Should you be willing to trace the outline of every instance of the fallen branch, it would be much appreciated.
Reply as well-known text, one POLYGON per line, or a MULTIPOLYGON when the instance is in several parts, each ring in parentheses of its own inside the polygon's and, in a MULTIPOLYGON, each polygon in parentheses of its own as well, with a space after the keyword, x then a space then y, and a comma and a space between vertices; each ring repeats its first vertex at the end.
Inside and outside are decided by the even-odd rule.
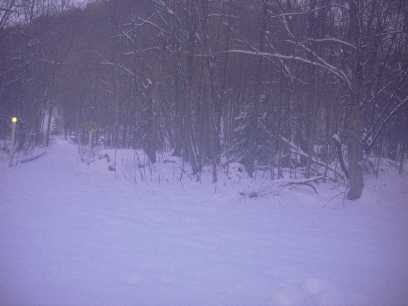
MULTIPOLYGON (((282 188, 294 185, 304 185, 309 187, 313 189, 315 193, 319 193, 317 189, 312 183, 316 182, 324 178, 324 175, 320 175, 322 176, 318 176, 310 178, 305 179, 293 180, 285 180, 287 179, 273 181, 271 182, 282 188)), ((266 196, 270 194, 275 194, 276 190, 271 191, 267 190, 261 190, 263 189, 256 191, 246 191, 248 192, 243 191, 239 193, 242 196, 250 198, 256 198, 266 196)))
POLYGON ((47 151, 43 151, 45 152, 42 152, 34 156, 23 159, 18 162, 22 163, 25 163, 36 160, 37 159, 43 156, 47 153, 47 151))
POLYGON ((285 187, 293 185, 303 185, 307 186, 311 188, 316 192, 314 193, 318 193, 318 191, 317 189, 312 183, 322 179, 325 177, 322 175, 320 176, 314 177, 306 179, 289 181, 279 186, 284 187, 285 187))

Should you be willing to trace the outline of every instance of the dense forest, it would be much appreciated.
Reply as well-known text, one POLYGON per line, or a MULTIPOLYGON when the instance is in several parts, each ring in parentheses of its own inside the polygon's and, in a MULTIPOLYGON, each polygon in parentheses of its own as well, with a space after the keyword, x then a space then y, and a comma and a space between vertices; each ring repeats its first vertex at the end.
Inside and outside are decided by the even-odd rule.
POLYGON ((348 199, 360 198, 364 184, 364 171, 375 167, 369 157, 385 157, 393 160, 402 167, 408 144, 408 0, 115 0, 95 1, 79 5, 66 0, 0 0, 0 138, 8 137, 10 127, 9 118, 14 115, 19 119, 21 149, 36 145, 48 145, 54 116, 60 118, 61 131, 67 136, 74 135, 86 143, 91 130, 99 137, 103 135, 106 147, 143 149, 153 164, 159 152, 171 152, 189 164, 194 175, 199 176, 204 166, 212 169, 213 181, 217 181, 217 170, 233 162, 240 162, 250 177, 260 168, 270 172, 271 179, 281 178, 284 168, 298 168, 306 178, 344 179, 349 186, 348 199))

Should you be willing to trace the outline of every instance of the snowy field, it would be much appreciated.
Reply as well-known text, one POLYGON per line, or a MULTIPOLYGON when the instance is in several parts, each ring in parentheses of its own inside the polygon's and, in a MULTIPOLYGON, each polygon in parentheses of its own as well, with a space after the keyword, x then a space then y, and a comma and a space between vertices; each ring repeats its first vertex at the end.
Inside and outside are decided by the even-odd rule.
POLYGON ((185 180, 180 183, 163 180, 153 180, 149 183, 137 182, 106 170, 101 161, 90 164, 80 162, 76 146, 60 140, 52 146, 47 154, 36 160, 10 168, 5 160, 0 161, 0 305, 70 306, 203 305, 340 306, 408 306, 408 177, 385 172, 379 179, 367 178, 363 199, 353 202, 345 201, 338 195, 342 187, 322 184, 317 186, 319 194, 304 186, 271 188, 270 194, 253 199, 239 194, 260 184, 267 187, 268 181, 249 183, 245 181, 223 182, 217 186, 185 180))

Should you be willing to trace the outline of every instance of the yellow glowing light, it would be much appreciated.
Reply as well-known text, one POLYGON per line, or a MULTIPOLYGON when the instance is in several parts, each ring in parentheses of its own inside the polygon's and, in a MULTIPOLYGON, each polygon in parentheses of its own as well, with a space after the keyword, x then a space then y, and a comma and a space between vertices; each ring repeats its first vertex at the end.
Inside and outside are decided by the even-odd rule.
POLYGON ((11 122, 14 124, 16 124, 18 122, 18 118, 14 116, 14 117, 11 118, 11 122))

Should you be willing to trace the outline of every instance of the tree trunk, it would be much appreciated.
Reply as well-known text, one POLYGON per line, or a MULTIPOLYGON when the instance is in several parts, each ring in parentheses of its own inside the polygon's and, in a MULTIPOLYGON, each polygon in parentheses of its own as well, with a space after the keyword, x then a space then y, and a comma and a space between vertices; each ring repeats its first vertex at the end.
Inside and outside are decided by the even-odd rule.
POLYGON ((399 174, 402 175, 404 171, 404 167, 405 153, 406 146, 402 144, 400 144, 399 161, 399 174))
POLYGON ((50 105, 48 111, 47 125, 45 139, 45 144, 47 148, 49 146, 50 136, 51 125, 52 119, 53 109, 53 105, 50 105))
POLYGON ((363 158, 362 141, 361 113, 360 102, 363 83, 363 70, 361 44, 361 29, 360 24, 362 16, 361 17, 360 2, 350 1, 350 35, 356 47, 354 55, 354 61, 352 69, 352 77, 349 120, 348 151, 349 173, 349 181, 350 187, 346 197, 350 200, 354 200, 361 197, 364 185, 363 178, 363 174, 361 164, 363 158))
POLYGON ((358 103, 352 112, 351 117, 351 129, 349 137, 348 150, 349 174, 349 180, 350 188, 347 194, 347 198, 350 200, 354 200, 361 197, 364 185, 363 178, 363 173, 362 169, 361 164, 363 157, 363 152, 361 142, 362 133, 361 130, 361 118, 360 112, 358 109, 358 103))

